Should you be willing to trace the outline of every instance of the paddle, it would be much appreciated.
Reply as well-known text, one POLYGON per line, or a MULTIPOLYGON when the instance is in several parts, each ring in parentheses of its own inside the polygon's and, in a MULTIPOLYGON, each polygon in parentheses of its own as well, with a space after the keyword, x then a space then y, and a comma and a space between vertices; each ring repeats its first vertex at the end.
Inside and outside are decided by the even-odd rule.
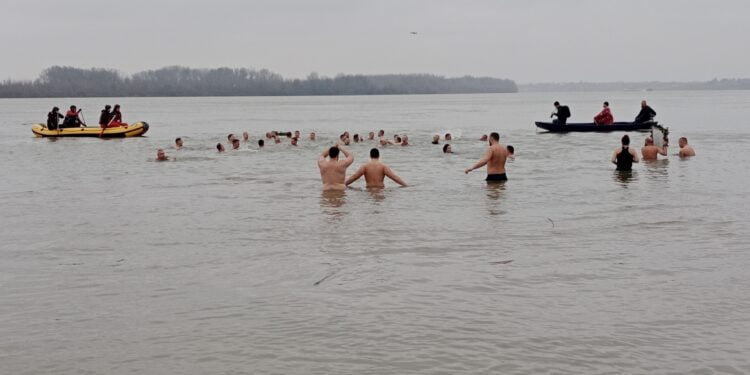
POLYGON ((83 116, 82 109, 79 109, 78 114, 79 115, 81 124, 85 127, 87 127, 85 120, 83 116))

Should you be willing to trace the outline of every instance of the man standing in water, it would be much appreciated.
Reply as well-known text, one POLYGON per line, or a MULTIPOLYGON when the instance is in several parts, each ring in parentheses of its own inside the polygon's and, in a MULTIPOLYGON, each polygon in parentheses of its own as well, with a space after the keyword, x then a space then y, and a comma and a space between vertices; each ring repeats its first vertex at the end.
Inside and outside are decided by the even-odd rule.
POLYGON ((632 163, 639 163, 639 158, 637 152, 629 147, 630 139, 627 134, 622 137, 621 142, 622 145, 614 150, 612 157, 612 163, 617 166, 616 171, 632 171, 632 163))
POLYGON ((364 175, 365 177, 367 188, 385 188, 384 179, 386 176, 395 182, 402 186, 407 186, 405 182, 391 170, 391 168, 385 164, 379 161, 379 150, 376 148, 372 148, 370 152, 371 161, 363 165, 351 176, 347 179, 345 183, 347 186, 354 182, 364 175))
POLYGON ((680 148, 679 155, 681 157, 691 157, 696 155, 695 151, 692 147, 688 145, 688 141, 686 137, 682 137, 678 139, 678 144, 680 148))
POLYGON ((342 191, 346 189, 346 169, 353 163, 354 159, 352 154, 342 146, 333 146, 321 152, 318 162, 321 178, 323 185, 323 190, 338 190, 342 191), (339 151, 345 155, 345 160, 339 160, 339 151))
POLYGON ((505 169, 506 160, 509 154, 507 148, 499 143, 499 134, 496 132, 491 132, 489 139, 489 146, 483 158, 473 166, 465 170, 466 174, 487 164, 487 182, 502 182, 507 181, 507 177, 505 169))
POLYGON ((667 156, 667 146, 666 144, 662 147, 655 146, 653 140, 650 136, 646 138, 644 148, 643 146, 641 150, 642 156, 643 161, 656 161, 658 158, 659 153, 660 155, 667 156))

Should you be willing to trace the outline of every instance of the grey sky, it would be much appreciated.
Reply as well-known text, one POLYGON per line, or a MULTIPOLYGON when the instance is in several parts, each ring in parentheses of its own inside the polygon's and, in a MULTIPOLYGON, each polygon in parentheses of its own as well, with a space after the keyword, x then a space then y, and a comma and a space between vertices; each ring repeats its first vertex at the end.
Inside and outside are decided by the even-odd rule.
POLYGON ((115 68, 126 73, 172 65, 199 67, 264 67, 288 77, 303 77, 313 70, 326 76, 341 73, 432 73, 452 76, 468 74, 510 78, 518 82, 575 81, 707 80, 716 77, 750 77, 750 1, 746 0, 506 0, 437 1, 433 0, 323 0, 249 0, 177 1, 155 0, 65 0, 2 0, 4 19, 0 22, 3 56, 0 60, 0 78, 35 78, 43 68, 53 65, 115 68))

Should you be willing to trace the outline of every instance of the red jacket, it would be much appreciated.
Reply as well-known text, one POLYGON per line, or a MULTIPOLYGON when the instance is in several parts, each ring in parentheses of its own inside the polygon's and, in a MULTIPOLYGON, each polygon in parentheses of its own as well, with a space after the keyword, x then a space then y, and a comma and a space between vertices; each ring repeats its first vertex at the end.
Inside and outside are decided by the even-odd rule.
POLYGON ((610 107, 604 107, 601 112, 594 117, 594 121, 596 124, 603 125, 609 125, 613 124, 614 120, 613 116, 609 108, 610 107))

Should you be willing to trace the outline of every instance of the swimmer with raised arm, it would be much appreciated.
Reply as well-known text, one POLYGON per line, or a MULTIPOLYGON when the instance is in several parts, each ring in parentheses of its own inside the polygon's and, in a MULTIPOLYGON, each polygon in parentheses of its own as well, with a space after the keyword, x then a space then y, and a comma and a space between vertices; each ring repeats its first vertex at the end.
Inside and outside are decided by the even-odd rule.
POLYGON ((323 190, 340 190, 342 191, 346 189, 346 169, 353 163, 354 158, 350 151, 342 146, 333 146, 324 150, 319 157, 318 164, 323 185, 323 190), (339 152, 344 153, 345 160, 339 160, 339 152))
POLYGON ((373 148, 370 152, 371 161, 363 165, 351 176, 347 179, 345 183, 347 186, 358 180, 360 177, 365 176, 366 186, 368 188, 385 188, 384 179, 386 176, 395 182, 402 186, 408 186, 399 176, 395 174, 389 166, 379 161, 380 154, 378 148, 373 148))
POLYGON ((506 161, 509 155, 507 148, 499 143, 499 135, 496 131, 490 134, 489 141, 489 146, 483 158, 472 167, 465 170, 466 174, 476 169, 487 166, 487 176, 486 181, 491 182, 500 182, 507 181, 507 177, 505 169, 506 161))

